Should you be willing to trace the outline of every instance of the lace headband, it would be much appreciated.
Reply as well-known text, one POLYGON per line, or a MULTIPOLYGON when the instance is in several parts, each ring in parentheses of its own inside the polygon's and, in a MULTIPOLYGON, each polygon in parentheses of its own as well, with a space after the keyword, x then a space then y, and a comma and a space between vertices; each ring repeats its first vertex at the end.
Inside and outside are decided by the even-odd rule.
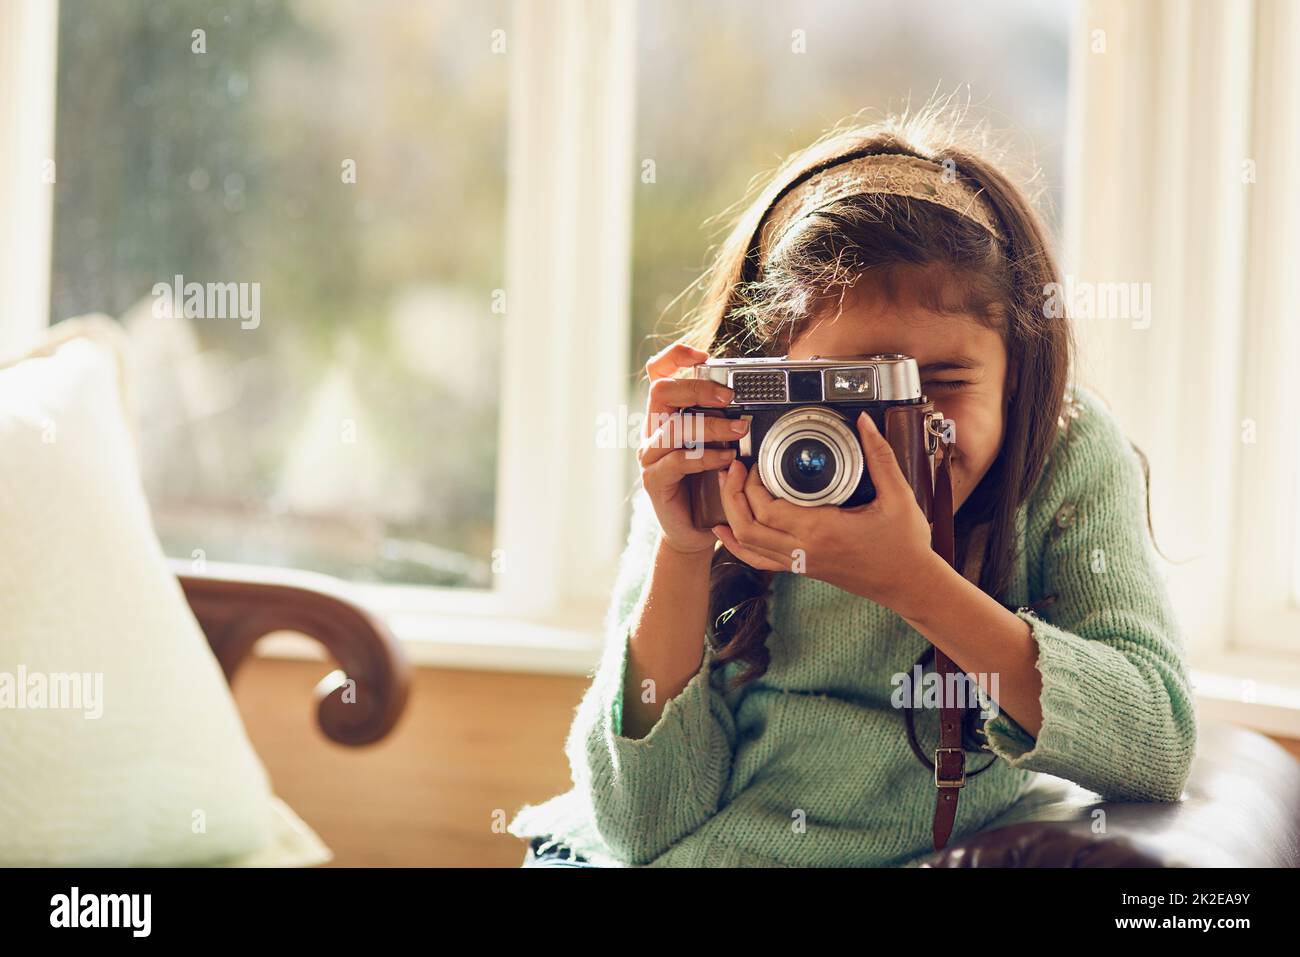
POLYGON ((762 228, 760 249, 764 251, 764 259, 786 235, 793 225, 812 213, 849 196, 863 194, 887 194, 907 197, 939 205, 977 223, 996 238, 1002 238, 992 209, 984 197, 958 179, 953 167, 905 154, 873 154, 835 165, 814 175, 781 198, 769 213, 762 228))

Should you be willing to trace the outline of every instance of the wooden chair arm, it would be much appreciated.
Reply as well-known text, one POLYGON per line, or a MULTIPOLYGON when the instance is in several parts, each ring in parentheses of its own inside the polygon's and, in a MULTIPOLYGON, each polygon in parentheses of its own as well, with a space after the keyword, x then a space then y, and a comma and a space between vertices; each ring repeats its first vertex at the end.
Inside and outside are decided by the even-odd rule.
POLYGON ((383 623, 338 593, 338 582, 327 576, 294 572, 275 572, 273 581, 260 574, 255 578, 236 567, 201 573, 194 572, 186 561, 171 561, 187 599, 229 681, 258 640, 274 631, 298 632, 322 643, 341 668, 318 686, 317 721, 325 736, 338 743, 357 747, 379 741, 395 726, 405 707, 409 690, 409 666, 403 651, 383 623))

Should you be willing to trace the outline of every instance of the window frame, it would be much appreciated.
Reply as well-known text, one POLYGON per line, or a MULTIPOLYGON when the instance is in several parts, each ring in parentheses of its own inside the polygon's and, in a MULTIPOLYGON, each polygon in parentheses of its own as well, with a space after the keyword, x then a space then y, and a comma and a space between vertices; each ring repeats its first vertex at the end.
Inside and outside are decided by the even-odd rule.
POLYGON ((37 345, 49 324, 50 262, 52 235, 53 186, 42 179, 44 165, 53 160, 58 1, 14 0, 0 5, 0 89, 22 92, 0 98, 0 203, 0 288, 6 291, 6 309, 0 321, 0 349, 16 354, 37 345))

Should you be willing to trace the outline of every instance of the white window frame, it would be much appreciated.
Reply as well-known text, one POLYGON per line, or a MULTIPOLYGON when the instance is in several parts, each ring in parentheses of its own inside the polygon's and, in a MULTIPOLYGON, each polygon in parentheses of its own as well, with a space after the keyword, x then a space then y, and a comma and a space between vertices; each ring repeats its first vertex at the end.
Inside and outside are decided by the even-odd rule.
POLYGON ((1151 509, 1159 543, 1176 561, 1167 567, 1169 585, 1183 628, 1201 713, 1240 721, 1273 733, 1300 737, 1300 610, 1294 604, 1296 489, 1283 487, 1282 476, 1295 475, 1296 304, 1285 295, 1300 248, 1296 223, 1283 214, 1300 209, 1300 192, 1284 162, 1294 158, 1300 138, 1300 85, 1292 55, 1300 36, 1300 9, 1285 0, 1132 4, 1117 0, 1088 0, 1079 7, 1074 50, 1065 270, 1094 282, 1150 281, 1155 309, 1150 327, 1140 331, 1113 320, 1078 322, 1082 380, 1100 389, 1152 463, 1151 509), (1256 444, 1242 442, 1245 419, 1255 420, 1256 444), (1247 159, 1255 162, 1256 182, 1242 182, 1247 159))
POLYGON ((54 185, 45 182, 44 170, 54 157, 54 125, 58 6, 56 0, 11 0, 0 5, 0 89, 5 91, 0 98, 0 290, 4 290, 4 303, 0 318, 0 350, 9 354, 26 350, 40 340, 49 321, 50 265, 54 185))
MULTIPOLYGON (((619 415, 627 396, 635 82, 635 0, 558 0, 544 4, 520 3, 505 30, 509 71, 505 316, 494 555, 497 586, 490 590, 343 584, 342 590, 385 618, 417 663, 582 673, 598 661, 603 616, 622 544, 632 453, 628 448, 597 448, 598 414, 619 415)), ((53 157, 58 6, 49 0, 11 0, 0 7, 0 82, 23 93, 0 102, 0 210, 0 288, 11 290, 0 326, 0 349, 13 352, 37 341, 48 324, 52 189, 39 181, 43 161, 53 157)), ((291 580, 292 570, 209 565, 209 569, 291 580)), ((308 643, 282 638, 259 649, 282 654, 311 654, 308 643)))

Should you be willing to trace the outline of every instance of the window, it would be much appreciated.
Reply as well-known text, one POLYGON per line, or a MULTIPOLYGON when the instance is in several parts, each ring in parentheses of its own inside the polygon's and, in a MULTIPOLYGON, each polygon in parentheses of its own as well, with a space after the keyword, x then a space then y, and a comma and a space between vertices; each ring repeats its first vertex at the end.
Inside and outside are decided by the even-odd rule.
MULTIPOLYGON (((1150 314, 1141 322, 1099 320, 1079 325, 1091 375, 1151 462, 1151 510, 1161 549, 1170 556, 1169 583, 1194 668, 1246 680, 1228 688, 1221 713, 1239 718, 1241 702, 1266 701, 1265 683, 1300 687, 1300 607, 1295 592, 1300 545, 1300 435, 1294 411, 1300 398, 1295 370, 1300 357, 1293 278, 1300 242, 1294 211, 1300 203, 1300 186, 1291 173, 1300 144, 1300 87, 1293 53, 1300 40, 1300 8, 1287 0, 1265 0, 1247 7, 1225 4, 1135 5, 1112 0, 1090 1, 1076 39, 1080 109, 1071 212, 1073 272, 1091 281, 1149 283, 1150 314)), ((1277 733, 1296 734, 1296 710, 1288 703, 1274 725, 1255 725, 1277 733)))
MULTIPOLYGON (((134 340, 149 491, 172 553, 300 566, 421 587, 368 589, 400 635, 481 643, 459 663, 582 670, 592 661, 593 611, 605 603, 623 529, 592 520, 625 506, 631 454, 592 442, 592 416, 642 407, 637 371, 677 313, 668 305, 703 269, 715 217, 792 149, 859 108, 895 108, 971 82, 971 105, 1025 144, 1045 170, 1043 206, 1064 246, 1064 271, 1088 282, 1151 282, 1153 311, 1146 323, 1078 323, 1087 381, 1104 394, 1152 463, 1152 513, 1198 677, 1223 677, 1223 713, 1238 718, 1243 694, 1231 675, 1300 687, 1300 432, 1295 418, 1300 341, 1292 288, 1300 182, 1288 173, 1300 148, 1299 7, 1290 0, 1230 4, 1131 4, 1128 0, 935 2, 611 2, 542 3, 367 0, 122 0, 0 3, 0 83, 22 94, 0 100, 0 279, 12 303, 0 320, 3 345, 23 347, 45 322, 92 309, 120 315, 134 340), (189 281, 261 284, 260 323, 251 331, 230 320, 160 321, 153 288, 178 274, 189 281), (473 403, 461 391, 481 361, 502 384, 473 403), (52 201, 56 219, 52 271, 45 257, 52 201), (474 632, 467 611, 501 615, 474 632), (521 636, 515 618, 553 619, 521 636), (436 358, 468 351, 475 360, 452 367, 436 358), (468 472, 475 487, 438 493, 468 472)), ((1268 730, 1294 734, 1297 709, 1287 703, 1268 730)))
POLYGON ((493 585, 504 279, 508 60, 493 44, 512 26, 510 1, 304 0, 62 0, 59 15, 52 319, 103 311, 120 318, 130 337, 145 482, 160 537, 171 555, 313 569, 356 580, 483 588, 493 585))
POLYGON ((1227 500, 1236 517, 1233 646, 1237 651, 1284 657, 1300 666, 1300 495, 1300 381, 1300 326, 1294 286, 1294 265, 1300 255, 1300 227, 1293 212, 1300 208, 1300 186, 1290 172, 1300 152, 1300 70, 1293 55, 1300 40, 1300 11, 1294 3, 1269 1, 1258 5, 1248 39, 1253 45, 1253 58, 1246 63, 1257 120, 1251 129, 1248 147, 1237 160, 1238 189, 1245 207, 1247 253, 1242 259, 1242 348, 1237 445, 1240 457, 1237 487, 1227 500))
MULTIPOLYGON (((636 381, 668 303, 702 270, 712 235, 705 222, 738 199, 752 178, 850 113, 922 104, 935 91, 961 95, 1019 150, 1010 158, 1044 165, 1042 208, 1060 231, 1069 4, 896 4, 613 2, 546 4, 332 0, 63 1, 59 21, 51 319, 99 310, 119 317, 130 336, 146 485, 161 538, 172 556, 319 570, 364 584, 400 634, 448 641, 467 634, 467 611, 551 622, 520 641, 536 649, 564 643, 575 654, 608 598, 634 464, 628 442, 612 450, 600 441, 600 418, 640 412, 644 398, 636 381), (648 158, 657 166, 653 184, 639 176, 648 158)), ((503 629, 486 623, 472 640, 499 644, 503 629)))

